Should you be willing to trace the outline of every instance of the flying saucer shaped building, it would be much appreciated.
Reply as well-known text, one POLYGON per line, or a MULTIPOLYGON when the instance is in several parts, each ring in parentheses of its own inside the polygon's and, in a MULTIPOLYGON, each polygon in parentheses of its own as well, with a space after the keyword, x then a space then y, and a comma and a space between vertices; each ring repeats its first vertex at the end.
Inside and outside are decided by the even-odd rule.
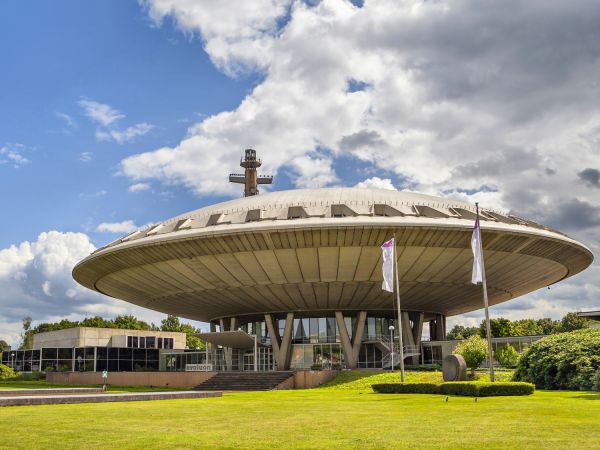
MULTIPOLYGON (((330 353, 336 344, 339 358, 346 367, 381 367, 387 332, 395 317, 393 294, 382 290, 381 244, 396 234, 404 342, 411 356, 410 347, 419 345, 424 324, 429 323, 431 338, 444 339, 446 317, 483 308, 481 287, 470 283, 473 257, 470 245, 476 207, 467 203, 408 192, 357 188, 325 188, 279 191, 227 201, 193 211, 133 233, 97 250, 74 268, 73 276, 80 284, 104 294, 156 311, 211 323, 213 331, 245 330, 269 343, 277 369, 300 368, 318 360, 315 355, 324 352, 322 344, 327 343, 330 353)), ((490 305, 494 305, 553 284, 584 270, 594 260, 589 248, 559 232, 532 221, 483 208, 480 212, 490 305)))

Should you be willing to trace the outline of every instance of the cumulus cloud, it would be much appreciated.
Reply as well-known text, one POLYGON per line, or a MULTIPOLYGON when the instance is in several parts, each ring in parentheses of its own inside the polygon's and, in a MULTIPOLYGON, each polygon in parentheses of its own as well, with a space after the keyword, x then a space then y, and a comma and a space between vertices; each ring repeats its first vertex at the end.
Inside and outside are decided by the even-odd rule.
POLYGON ((233 167, 243 148, 250 146, 259 150, 267 172, 287 171, 297 187, 328 185, 337 182, 336 163, 341 156, 393 173, 404 183, 396 187, 475 201, 570 231, 594 250, 600 247, 599 205, 594 172, 600 153, 600 85, 597 79, 600 57, 600 6, 594 2, 533 1, 517 3, 494 0, 484 6, 473 0, 424 2, 420 0, 365 1, 361 8, 339 0, 324 0, 315 4, 301 1, 223 2, 216 8, 196 1, 149 0, 142 2, 156 25, 168 17, 185 33, 201 37, 205 51, 219 69, 232 76, 244 71, 260 73, 260 80, 236 108, 201 119, 176 146, 152 149, 122 160, 122 172, 137 183, 153 179, 168 185, 181 184, 198 194, 227 194, 235 192, 223 175, 223 167, 233 167))
POLYGON ((22 319, 27 316, 31 316, 36 324, 40 322, 57 321, 66 318, 73 320, 78 320, 86 316, 99 315, 109 318, 121 314, 133 314, 143 320, 159 322, 163 315, 119 301, 87 289, 77 284, 70 275, 74 265, 94 251, 95 247, 88 236, 82 233, 50 231, 41 233, 35 241, 25 241, 0 250, 0 311, 0 338, 14 345, 18 345, 22 319))
POLYGON ((133 220, 126 220, 121 222, 111 222, 113 223, 105 222, 101 223, 97 226, 96 231, 100 232, 117 233, 124 233, 122 234, 130 233, 140 228, 135 224, 133 220))
POLYGON ((381 189, 396 190, 391 180, 392 179, 387 178, 383 179, 375 176, 368 179, 362 181, 356 184, 355 187, 362 188, 374 188, 381 189))

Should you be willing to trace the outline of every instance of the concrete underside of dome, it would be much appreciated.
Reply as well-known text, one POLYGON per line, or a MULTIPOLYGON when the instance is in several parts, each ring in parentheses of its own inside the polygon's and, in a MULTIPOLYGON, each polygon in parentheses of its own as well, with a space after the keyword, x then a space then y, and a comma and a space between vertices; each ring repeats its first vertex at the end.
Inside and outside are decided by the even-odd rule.
MULTIPOLYGON (((481 286, 471 285, 472 254, 470 246, 473 222, 434 219, 424 223, 395 217, 359 218, 292 219, 284 224, 270 223, 232 225, 217 225, 208 231, 186 230, 173 235, 146 238, 101 249, 76 266, 72 275, 81 284, 102 293, 149 309, 197 320, 215 322, 224 317, 237 317, 240 323, 261 318, 266 314, 329 315, 334 311, 348 312, 365 311, 391 317, 395 308, 393 295, 381 289, 381 244, 396 233, 402 310, 449 316, 480 309, 482 305, 481 286)), ((552 284, 581 271, 592 263, 592 253, 582 245, 558 233, 525 227, 482 223, 489 301, 494 305, 552 284)))

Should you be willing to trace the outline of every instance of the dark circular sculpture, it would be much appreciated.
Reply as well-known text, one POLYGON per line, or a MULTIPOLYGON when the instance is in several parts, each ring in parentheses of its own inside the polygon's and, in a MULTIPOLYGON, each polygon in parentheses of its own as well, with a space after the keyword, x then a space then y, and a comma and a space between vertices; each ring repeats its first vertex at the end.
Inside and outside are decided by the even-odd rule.
POLYGON ((443 360, 442 367, 443 377, 444 381, 465 381, 467 378, 467 368, 466 363, 464 359, 461 355, 452 354, 446 356, 443 360))

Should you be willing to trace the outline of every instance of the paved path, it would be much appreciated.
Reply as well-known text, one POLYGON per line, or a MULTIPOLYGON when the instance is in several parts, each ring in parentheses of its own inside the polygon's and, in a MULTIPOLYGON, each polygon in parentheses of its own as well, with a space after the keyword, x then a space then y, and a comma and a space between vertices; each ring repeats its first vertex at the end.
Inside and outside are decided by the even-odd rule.
POLYGON ((189 391, 172 391, 170 392, 148 392, 126 393, 109 393, 73 394, 32 395, 0 396, 0 406, 41 405, 58 404, 92 403, 154 400, 185 399, 215 397, 221 397, 223 392, 189 391))
POLYGON ((60 394, 81 394, 98 393, 103 392, 103 388, 43 388, 21 389, 12 389, 0 389, 0 397, 20 395, 37 395, 60 394))

